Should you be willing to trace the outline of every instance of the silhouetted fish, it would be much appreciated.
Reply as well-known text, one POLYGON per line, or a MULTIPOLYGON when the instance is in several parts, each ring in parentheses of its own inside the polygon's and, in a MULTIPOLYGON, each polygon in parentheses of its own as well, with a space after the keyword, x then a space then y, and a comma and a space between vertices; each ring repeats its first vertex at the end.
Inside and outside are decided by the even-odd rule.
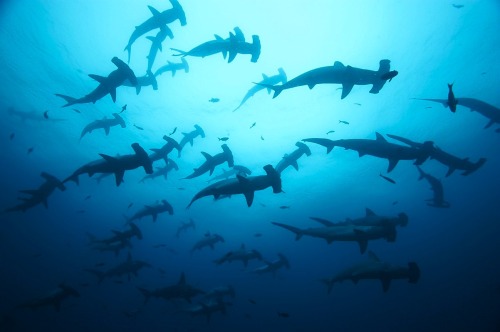
POLYGON ((283 205, 278 208, 282 209, 290 209, 290 206, 287 206, 283 205))
POLYGON ((123 113, 127 108, 127 104, 123 105, 125 106, 122 106, 122 108, 120 112, 121 113, 123 113))
POLYGON ((388 177, 383 175, 381 173, 379 174, 380 176, 381 177, 391 183, 396 184, 396 182, 392 179, 388 177))
POLYGON ((214 103, 216 103, 220 101, 220 99, 218 98, 211 98, 209 101, 209 102, 214 103))
POLYGON ((135 123, 134 126, 135 127, 140 130, 144 130, 145 129, 141 127, 136 125, 135 123))
POLYGON ((175 127, 171 133, 170 132, 169 136, 173 135, 176 131, 177 129, 177 127, 175 127))
POLYGON ((326 133, 327 135, 331 133, 332 133, 336 132, 333 130, 331 130, 326 133))
POLYGON ((360 103, 354 103, 355 105, 362 106, 362 104, 360 103))
POLYGON ((248 302, 252 304, 256 305, 256 301, 252 299, 248 299, 248 302))
POLYGON ((250 127, 249 129, 253 129, 251 128, 255 127, 256 123, 255 121, 250 127))
POLYGON ((15 133, 11 133, 9 137, 10 140, 13 140, 15 136, 15 133))
POLYGON ((28 147, 27 154, 28 154, 32 153, 34 149, 34 147, 30 147, 29 149, 28 147))
POLYGON ((465 7, 463 6, 465 5, 456 4, 452 4, 452 6, 458 9, 465 7))
POLYGON ((131 204, 130 202, 127 208, 128 209, 133 206, 134 203, 131 202, 131 204))
POLYGON ((452 112, 456 112, 456 108, 458 103, 458 101, 455 97, 452 89, 453 85, 453 82, 452 84, 448 84, 449 91, 448 96, 448 105, 450 109, 452 112))
POLYGON ((46 119, 50 118, 48 116, 48 110, 46 110, 43 114, 44 118, 46 119))
POLYGON ((80 113, 82 112, 78 110, 73 108, 72 110, 76 112, 76 113, 80 113))
POLYGON ((254 237, 262 237, 262 234, 260 233, 256 233, 255 232, 254 237))
POLYGON ((261 134, 261 138, 260 136, 261 140, 264 140, 264 138, 261 134))
POLYGON ((344 124, 349 125, 349 122, 343 120, 339 120, 339 124, 340 123, 344 124))
POLYGON ((85 197, 84 200, 87 200, 91 198, 91 195, 89 195, 85 197))
POLYGON ((224 141, 224 142, 228 140, 230 138, 228 137, 221 137, 223 138, 218 138, 219 141, 224 141))

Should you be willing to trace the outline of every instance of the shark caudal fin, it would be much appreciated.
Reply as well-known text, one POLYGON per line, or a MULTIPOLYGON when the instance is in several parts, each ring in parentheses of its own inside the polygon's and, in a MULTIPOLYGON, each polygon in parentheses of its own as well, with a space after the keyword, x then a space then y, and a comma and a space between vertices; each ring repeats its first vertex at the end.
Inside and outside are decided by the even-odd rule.
POLYGON ((309 142, 321 145, 327 148, 327 154, 331 152, 331 151, 335 146, 335 141, 329 139, 317 138, 309 138, 301 140, 304 142, 309 142))
POLYGON ((54 94, 57 96, 63 98, 66 102, 66 104, 61 107, 65 107, 73 105, 78 103, 78 99, 76 98, 71 97, 66 95, 58 94, 54 94))
POLYGON ((384 59, 379 61, 379 68, 375 79, 373 83, 372 88, 369 92, 373 94, 377 94, 382 89, 385 84, 387 80, 381 79, 380 77, 385 74, 387 74, 390 70, 390 60, 384 59))
POLYGON ((300 239, 304 234, 302 230, 298 228, 288 225, 280 223, 274 222, 270 222, 273 224, 277 226, 281 227, 290 231, 296 234, 296 240, 300 240, 300 239))
POLYGON ((472 167, 461 174, 465 176, 466 176, 474 172, 481 167, 485 163, 487 159, 485 158, 480 158, 476 163, 472 164, 472 167))
POLYGON ((417 283, 420 277, 420 270, 418 266, 415 262, 410 262, 408 263, 409 273, 408 271, 409 278, 409 282, 412 283, 417 283))

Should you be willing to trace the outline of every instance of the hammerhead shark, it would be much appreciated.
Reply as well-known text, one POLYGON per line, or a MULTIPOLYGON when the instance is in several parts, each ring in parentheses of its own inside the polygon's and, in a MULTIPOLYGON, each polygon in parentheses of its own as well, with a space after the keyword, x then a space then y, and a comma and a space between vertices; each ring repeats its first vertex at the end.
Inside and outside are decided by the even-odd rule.
POLYGON ((229 303, 225 303, 223 300, 217 299, 218 300, 201 301, 188 307, 182 310, 194 316, 205 315, 208 323, 210 323, 211 315, 216 312, 221 312, 222 314, 226 314, 226 305, 229 303))
POLYGON ((137 79, 131 68, 121 60, 114 56, 111 61, 116 65, 117 69, 112 72, 106 77, 92 74, 88 76, 99 82, 98 87, 88 94, 80 98, 75 98, 57 93, 56 95, 66 100, 67 103, 62 107, 70 106, 75 104, 94 103, 108 94, 112 95, 111 96, 114 103, 116 100, 116 88, 122 85, 127 79, 135 86, 137 85, 137 79))
POLYGON ((433 176, 429 174, 424 172, 421 168, 417 166, 420 175, 418 180, 424 179, 431 185, 431 189, 433 192, 433 198, 427 200, 428 201, 427 205, 438 208, 450 208, 450 203, 444 200, 444 190, 441 181, 433 176))
POLYGON ((86 125, 83 129, 81 133, 80 140, 88 133, 92 133, 93 130, 100 129, 104 129, 106 137, 109 135, 110 127, 115 126, 121 126, 122 128, 126 128, 125 122, 121 116, 117 113, 113 113, 113 118, 109 118, 105 117, 102 119, 94 121, 86 125))
POLYGON ((152 44, 150 48, 150 51, 147 57, 148 61, 147 72, 151 72, 153 64, 155 60, 158 51, 162 51, 162 44, 164 40, 165 40, 167 36, 171 38, 172 40, 173 36, 172 31, 165 25, 161 27, 160 26, 160 30, 155 37, 149 36, 145 38, 149 39, 152 43, 152 44))
POLYGON ((324 239, 329 244, 335 241, 342 241, 357 242, 359 246, 361 254, 362 254, 366 251, 369 239, 370 240, 385 238, 389 242, 394 242, 396 238, 396 227, 391 225, 375 226, 367 226, 347 224, 334 224, 336 225, 326 224, 317 218, 312 219, 319 222, 324 226, 304 229, 300 229, 296 227, 281 223, 273 222, 271 223, 275 225, 290 231, 296 235, 296 240, 300 240, 303 235, 324 239))
POLYGON ((196 288, 186 282, 185 274, 182 273, 179 280, 176 284, 161 288, 153 290, 149 290, 139 287, 137 287, 139 291, 143 294, 145 304, 152 297, 158 298, 162 298, 166 300, 183 299, 190 302, 192 298, 205 293, 204 291, 196 288))
POLYGON ((371 84, 372 88, 369 92, 376 95, 383 87, 386 82, 382 77, 390 71, 390 60, 384 59, 379 61, 379 67, 378 71, 367 70, 344 65, 336 60, 333 66, 329 66, 317 68, 304 73, 292 79, 281 85, 272 85, 256 83, 275 91, 273 98, 275 98, 284 90, 306 85, 311 89, 318 84, 342 84, 342 92, 341 99, 344 99, 351 91, 354 85, 367 85, 371 84))
POLYGON ((97 239, 93 237, 90 237, 91 244, 104 244, 109 245, 114 243, 130 241, 132 237, 136 237, 141 240, 143 237, 142 233, 138 227, 138 226, 131 222, 129 223, 130 229, 123 231, 112 230, 113 235, 107 238, 101 239, 97 239))
POLYGON ((215 287, 210 290, 203 295, 204 300, 221 300, 226 296, 230 296, 231 298, 235 298, 235 292, 234 287, 230 286, 218 286, 220 287, 215 287))
POLYGON ((283 254, 279 253, 278 254, 279 258, 276 260, 272 261, 268 261, 264 260, 265 264, 265 265, 258 267, 252 271, 255 273, 260 274, 268 273, 272 273, 273 277, 275 276, 277 271, 280 269, 285 268, 290 269, 290 265, 288 260, 283 254))
POLYGON ((228 178, 236 176, 237 174, 245 176, 251 175, 252 172, 247 167, 240 165, 234 165, 231 169, 227 170, 222 169, 222 174, 219 175, 209 179, 207 182, 220 181, 218 180, 228 179, 228 178))
POLYGON ((184 70, 186 74, 187 73, 189 72, 189 67, 188 63, 185 58, 181 58, 181 63, 175 63, 167 60, 167 64, 157 69, 153 75, 158 76, 164 73, 169 71, 172 73, 172 77, 175 76, 176 72, 179 70, 184 70))
POLYGON ((29 190, 20 190, 20 192, 26 194, 30 195, 30 197, 23 197, 18 199, 23 201, 23 202, 13 207, 6 209, 5 212, 19 211, 23 212, 41 203, 47 208, 48 204, 47 200, 49 196, 53 193, 56 188, 62 191, 66 191, 66 188, 62 182, 54 176, 44 172, 40 174, 46 181, 40 185, 37 189, 29 190))
POLYGON ((178 166, 172 159, 168 159, 167 164, 165 167, 156 167, 156 170, 151 174, 149 174, 143 177, 139 182, 144 183, 146 179, 153 179, 160 176, 163 176, 165 180, 168 179, 168 173, 173 170, 179 170, 178 166))
POLYGON ((18 306, 21 308, 29 308, 33 310, 46 306, 53 306, 58 313, 60 311, 61 303, 64 300, 71 297, 80 297, 80 293, 75 289, 63 283, 60 283, 57 288, 49 293, 49 294, 39 298, 34 299, 18 306))
POLYGON ((153 153, 149 155, 150 160, 153 162, 162 159, 168 164, 168 159, 169 161, 168 155, 174 148, 178 150, 179 154, 182 149, 179 143, 174 139, 164 134, 163 138, 167 143, 162 146, 162 147, 158 149, 156 148, 150 149, 153 153))
POLYGON ((103 158, 84 165, 76 170, 75 172, 63 181, 64 182, 71 180, 78 184, 79 183, 78 176, 87 173, 90 177, 97 173, 114 173, 116 181, 116 185, 119 186, 123 181, 125 171, 135 169, 142 166, 147 174, 153 174, 152 162, 149 158, 145 150, 137 143, 133 143, 131 146, 135 153, 131 155, 118 156, 114 157, 104 154, 99 155, 103 158))
POLYGON ((85 269, 83 270, 95 275, 98 279, 99 283, 103 281, 105 278, 109 278, 120 277, 123 275, 127 275, 129 282, 132 275, 137 276, 139 271, 140 270, 145 267, 152 267, 149 263, 143 261, 137 260, 133 260, 130 252, 129 251, 126 261, 106 271, 102 271, 91 269, 85 269))
POLYGON ((290 166, 294 167, 298 172, 299 168, 297 161, 301 156, 305 154, 305 155, 310 156, 311 152, 308 146, 305 144, 301 142, 297 142, 296 144, 297 148, 296 150, 289 154, 285 154, 281 161, 277 164, 275 168, 278 173, 280 173, 285 169, 290 166))
POLYGON ((409 262, 407 267, 395 265, 382 261, 371 251, 368 252, 369 259, 354 265, 342 271, 330 278, 326 278, 321 280, 328 288, 328 294, 330 294, 334 284, 348 280, 352 281, 355 285, 360 280, 380 280, 384 292, 388 291, 392 280, 397 279, 408 279, 409 283, 417 283, 420 277, 420 270, 418 266, 415 262, 409 262))
POLYGON ((171 5, 172 3, 172 8, 164 11, 160 12, 153 7, 148 5, 148 7, 152 15, 150 18, 141 24, 135 27, 135 29, 131 36, 127 45, 124 50, 128 50, 128 62, 130 62, 131 49, 132 45, 139 37, 152 30, 164 27, 178 19, 182 27, 187 24, 185 13, 182 7, 177 0, 170 0, 171 5))
POLYGON ((184 179, 191 179, 202 175, 208 171, 211 176, 216 166, 223 164, 226 161, 229 167, 234 167, 234 161, 232 152, 226 144, 220 146, 224 152, 217 154, 213 156, 205 152, 201 152, 205 158, 205 162, 199 167, 194 169, 194 172, 184 179))
MULTIPOLYGON (((493 124, 500 123, 500 108, 494 106, 483 101, 474 98, 470 98, 464 97, 456 100, 457 106, 462 106, 469 109, 470 111, 479 113, 490 120, 484 127, 486 129, 492 126, 493 124)), ((414 99, 441 103, 444 107, 448 107, 449 105, 448 99, 438 99, 418 98, 414 99)))
POLYGON ((388 159, 389 163, 387 172, 391 172, 400 160, 415 160, 415 165, 420 165, 428 159, 433 149, 433 142, 429 141, 424 142, 421 147, 408 147, 388 142, 382 135, 377 132, 375 140, 363 139, 348 139, 332 140, 320 138, 315 138, 303 139, 302 141, 314 143, 321 145, 327 148, 327 154, 336 146, 343 147, 343 148, 357 151, 360 157, 368 154, 380 158, 388 159))
POLYGON ((130 238, 126 239, 126 237, 119 241, 113 242, 107 243, 109 242, 93 242, 95 241, 99 241, 91 234, 87 233, 88 238, 89 237, 92 249, 96 250, 100 252, 113 252, 117 257, 121 251, 125 249, 130 249, 132 248, 132 244, 130 238))
POLYGON ((254 259, 263 260, 262 254, 256 250, 247 250, 245 244, 242 244, 240 248, 237 250, 230 251, 223 256, 213 261, 217 266, 226 262, 230 263, 230 262, 239 260, 243 262, 244 267, 248 267, 248 261, 254 259))
MULTIPOLYGON (((443 150, 436 146, 435 145, 429 157, 438 161, 449 168, 446 174, 446 177, 450 176, 455 170, 463 170, 462 175, 466 176, 476 171, 486 162, 487 158, 481 158, 476 162, 474 163, 469 160, 469 158, 460 158, 453 155, 443 150)), ((422 143, 415 142, 403 137, 395 135, 388 134, 387 136, 394 139, 402 142, 412 147, 420 148, 424 145, 422 143)))
MULTIPOLYGON (((287 82, 287 77, 285 72, 281 66, 278 70, 278 75, 268 76, 266 74, 262 74, 263 79, 247 91, 246 95, 245 95, 237 108, 233 110, 233 112, 239 109, 248 99, 252 97, 258 92, 264 89, 266 89, 265 85, 275 85, 279 83, 284 84, 287 82)), ((266 92, 270 93, 272 89, 268 87, 266 92)))
POLYGON ((190 218, 190 221, 186 223, 185 222, 181 222, 181 224, 177 229, 175 237, 178 238, 179 238, 181 233, 186 231, 190 228, 192 228, 194 230, 196 227, 196 225, 193 219, 190 218))
POLYGON ((244 194, 248 208, 252 205, 254 197, 255 191, 262 190, 272 186, 273 193, 281 193, 282 189, 280 175, 271 165, 267 165, 263 167, 267 175, 253 176, 245 177, 241 175, 237 175, 236 178, 232 178, 220 181, 210 185, 203 189, 194 196, 187 207, 188 208, 197 200, 203 197, 212 195, 217 200, 220 196, 238 194, 244 194))
POLYGON ((203 238, 195 243, 191 249, 191 253, 195 252, 194 251, 203 249, 205 247, 209 247, 213 250, 214 249, 214 245, 219 242, 224 243, 225 241, 223 237, 217 234, 212 234, 209 232, 205 234, 204 238, 203 238))
POLYGON ((151 86, 155 91, 158 90, 158 83, 155 76, 151 71, 147 71, 146 75, 137 77, 137 83, 133 83, 129 80, 128 79, 124 81, 122 85, 124 86, 131 87, 135 87, 137 96, 141 91, 143 86, 144 87, 151 86))
MULTIPOLYGON (((205 138, 205 133, 203 129, 198 125, 194 125, 195 128, 196 129, 188 133, 182 132, 183 137, 179 143, 181 150, 182 150, 185 145, 189 142, 192 147, 193 145, 193 141, 196 137, 200 136, 201 138, 205 138)), ((178 155, 180 158, 181 154, 181 151, 179 151, 178 155)))
POLYGON ((132 217, 126 219, 128 224, 135 220, 139 220, 146 216, 151 216, 154 223, 157 219, 158 215, 167 211, 169 215, 173 215, 174 213, 172 205, 166 200, 162 200, 159 204, 146 205, 141 209, 135 213, 132 217))
POLYGON ((377 215, 372 209, 366 208, 365 211, 365 216, 358 218, 353 218, 355 219, 348 218, 344 221, 335 223, 330 221, 326 219, 315 217, 311 217, 309 218, 320 223, 327 227, 332 226, 344 225, 367 226, 388 226, 393 227, 397 226, 406 227, 409 219, 407 214, 403 212, 394 217, 377 215))

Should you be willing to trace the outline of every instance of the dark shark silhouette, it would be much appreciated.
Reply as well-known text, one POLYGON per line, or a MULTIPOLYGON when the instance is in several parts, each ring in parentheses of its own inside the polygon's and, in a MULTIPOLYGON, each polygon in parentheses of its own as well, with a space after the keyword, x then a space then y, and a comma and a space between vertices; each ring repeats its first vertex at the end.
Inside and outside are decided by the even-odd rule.
POLYGON ((70 106, 75 104, 94 103, 108 94, 112 95, 111 96, 114 103, 116 100, 116 89, 124 83, 128 79, 135 87, 137 84, 137 79, 131 68, 121 60, 114 56, 111 61, 116 65, 117 69, 112 72, 106 77, 92 74, 88 76, 99 82, 98 87, 88 94, 80 98, 75 98, 57 93, 56 95, 66 100, 67 103, 62 107, 70 106))
POLYGON ((151 297, 160 298, 167 300, 183 299, 190 302, 192 298, 205 293, 203 290, 194 287, 186 282, 185 274, 182 273, 179 280, 176 284, 161 288, 153 290, 149 290, 139 287, 137 287, 144 297, 144 301, 146 304, 151 297))
POLYGON ((57 289, 54 290, 47 295, 39 298, 34 299, 30 301, 20 305, 17 307, 24 308, 29 308, 33 310, 37 309, 41 307, 49 306, 53 306, 58 313, 60 311, 61 303, 64 300, 71 297, 80 297, 80 293, 75 289, 63 283, 59 284, 57 289))
POLYGON ((162 200, 159 204, 146 205, 141 209, 135 213, 132 217, 126 219, 128 224, 135 220, 139 220, 147 216, 151 216, 154 223, 157 219, 158 215, 167 211, 169 215, 173 215, 174 213, 172 205, 166 200, 162 200))
POLYGON ((137 260, 133 260, 130 251, 128 255, 126 261, 106 271, 102 271, 91 269, 85 269, 83 270, 95 275, 98 279, 98 282, 101 283, 105 278, 109 278, 120 277, 126 274, 129 282, 131 279, 131 275, 137 276, 139 271, 143 268, 152 266, 148 263, 143 261, 137 260))
POLYGON ((284 254, 278 253, 279 258, 276 260, 272 261, 268 261, 264 260, 265 264, 265 265, 258 267, 252 271, 254 272, 252 273, 263 274, 268 273, 272 273, 273 277, 275 277, 276 273, 279 269, 285 268, 290 269, 290 264, 288 259, 283 255, 284 254))
POLYGON ((271 89, 264 86, 266 85, 275 85, 279 83, 284 84, 287 82, 287 77, 285 72, 282 67, 278 69, 279 75, 268 76, 262 73, 263 79, 247 91, 246 95, 243 98, 239 105, 233 112, 239 109, 248 99, 252 97, 258 92, 266 88, 269 94, 271 91, 271 89))
MULTIPOLYGON (((193 141, 196 137, 200 136, 201 138, 205 138, 205 133, 203 129, 198 125, 194 125, 195 128, 196 129, 188 133, 182 133, 183 137, 179 143, 181 149, 181 151, 188 142, 191 146, 193 146, 193 141)), ((181 152, 180 150, 178 155, 179 157, 181 156, 181 152)))
POLYGON ((388 291, 392 280, 397 279, 408 279, 409 283, 417 283, 420 277, 420 270, 418 266, 415 262, 409 262, 407 267, 403 266, 394 265, 380 260, 373 252, 369 251, 368 255, 369 259, 354 265, 342 271, 330 278, 322 279, 322 282, 328 286, 328 294, 330 294, 334 284, 340 282, 347 280, 349 280, 356 284, 357 284, 359 280, 380 280, 384 292, 388 291))
POLYGON ((20 190, 20 192, 26 194, 30 195, 30 197, 22 197, 18 199, 23 201, 23 202, 13 207, 6 209, 5 212, 19 211, 23 212, 39 204, 43 204, 47 209, 48 203, 47 198, 53 193, 56 188, 64 192, 66 189, 63 183, 55 177, 43 171, 40 175, 45 179, 45 182, 40 185, 37 189, 29 190, 20 190))
POLYGON ((164 11, 160 12, 151 6, 148 7, 152 15, 148 20, 137 26, 136 26, 134 31, 130 37, 127 45, 124 50, 128 50, 128 62, 130 62, 131 50, 132 44, 141 36, 150 31, 158 28, 162 28, 178 19, 182 27, 187 24, 185 13, 180 3, 176 0, 170 0, 171 5, 172 3, 172 8, 164 11))
POLYGON ((415 160, 415 165, 420 165, 427 160, 431 153, 433 148, 433 143, 430 141, 426 141, 420 148, 404 146, 388 142, 381 134, 376 133, 376 140, 362 139, 350 139, 332 140, 320 138, 315 138, 303 139, 302 141, 314 143, 327 147, 327 154, 336 146, 357 151, 360 157, 366 155, 370 155, 381 158, 388 159, 389 163, 387 172, 391 172, 400 160, 415 160))
POLYGON ((151 72, 156 56, 158 52, 158 51, 162 51, 162 44, 164 40, 165 40, 167 36, 171 39, 173 39, 173 35, 171 30, 165 25, 160 27, 160 30, 155 37, 149 36, 145 38, 149 39, 152 43, 152 44, 150 48, 150 51, 147 57, 148 61, 147 72, 151 72))
POLYGON ((274 85, 260 84, 263 86, 271 89, 275 91, 273 98, 275 98, 284 90, 306 85, 311 89, 318 84, 342 84, 342 92, 341 99, 344 99, 351 91, 354 85, 367 85, 372 84, 372 89, 368 92, 376 94, 381 90, 386 82, 381 77, 390 71, 390 61, 386 59, 380 61, 378 71, 367 70, 344 65, 340 62, 336 61, 333 66, 329 66, 317 68, 304 73, 292 79, 281 85, 274 85))
POLYGON ((145 180, 150 179, 154 179, 160 176, 162 176, 166 179, 168 179, 168 173, 173 170, 179 170, 178 166, 172 159, 168 159, 167 164, 165 167, 156 167, 156 170, 151 174, 145 176, 139 181, 143 183, 145 180))
POLYGON ((169 161, 168 155, 174 148, 178 150, 179 154, 182 149, 179 143, 174 139, 164 134, 163 138, 167 143, 162 146, 161 148, 157 149, 156 148, 150 149, 153 153, 149 155, 150 160, 153 162, 162 159, 168 164, 168 159, 169 161))
POLYGON ((109 245, 120 242, 124 242, 129 241, 134 237, 139 238, 137 239, 142 239, 143 237, 142 233, 138 227, 138 226, 131 222, 129 223, 130 229, 123 231, 112 230, 113 235, 107 238, 101 239, 97 239, 90 235, 90 240, 91 244, 102 244, 109 245))
POLYGON ((90 177, 97 173, 114 173, 116 181, 116 185, 119 186, 123 181, 125 171, 135 169, 142 166, 147 174, 153 174, 152 162, 149 158, 145 150, 137 143, 133 143, 131 146, 135 153, 136 154, 112 157, 104 154, 100 154, 101 159, 91 162, 79 168, 71 175, 63 181, 66 182, 71 180, 78 184, 79 183, 78 176, 87 173, 90 177))
POLYGON ((277 164, 275 168, 278 173, 280 173, 285 169, 290 166, 294 168, 298 171, 299 167, 297 161, 301 156, 305 154, 309 157, 311 155, 311 151, 307 145, 301 142, 297 142, 295 145, 298 147, 296 150, 289 154, 285 154, 281 161, 277 164))
POLYGON ((187 207, 188 208, 197 200, 203 197, 212 195, 216 199, 225 195, 244 194, 248 207, 252 206, 255 191, 262 190, 272 186, 273 190, 273 193, 281 193, 282 191, 280 174, 270 165, 266 165, 264 168, 266 175, 244 177, 239 175, 235 178, 220 181, 210 185, 203 189, 195 195, 187 207))
POLYGON ((226 170, 222 169, 222 174, 221 174, 210 179, 206 182, 220 181, 218 180, 228 179, 232 177, 234 177, 239 174, 240 175, 246 176, 251 175, 252 172, 247 167, 240 165, 234 165, 230 170, 226 170))
POLYGON ((438 208, 450 208, 450 203, 444 200, 444 190, 441 181, 433 176, 429 174, 424 172, 421 168, 417 166, 420 175, 418 180, 424 179, 431 185, 431 189, 433 192, 433 198, 426 200, 428 201, 427 205, 438 208))
POLYGON ((259 260, 263 260, 262 254, 256 250, 247 250, 245 244, 242 244, 238 250, 230 251, 223 256, 218 259, 214 260, 215 265, 219 265, 227 262, 229 263, 233 261, 241 261, 245 267, 249 266, 248 265, 248 261, 255 259, 259 260))
POLYGON ((183 179, 191 179, 202 175, 208 171, 211 176, 216 166, 220 165, 226 162, 230 168, 234 166, 234 161, 232 152, 226 144, 221 145, 223 152, 213 156, 205 152, 201 152, 205 158, 205 162, 199 167, 194 169, 194 172, 183 179))
POLYGON ((206 300, 212 301, 213 300, 217 301, 218 300, 222 300, 225 298, 223 297, 228 297, 235 298, 236 295, 234 287, 230 286, 218 286, 220 287, 215 287, 210 290, 203 295, 203 299, 206 300))
POLYGON ((214 249, 214 245, 219 242, 224 243, 225 241, 223 237, 217 234, 212 234, 209 232, 205 234, 205 236, 194 244, 191 250, 191 253, 195 252, 194 251, 203 249, 205 247, 209 247, 213 250, 214 249))
POLYGON ((189 67, 188 63, 185 58, 181 58, 181 63, 176 63, 169 61, 167 61, 167 65, 165 65, 157 69, 153 75, 158 76, 164 73, 169 71, 172 73, 172 77, 174 77, 177 71, 183 70, 186 72, 184 73, 189 73, 189 67))
POLYGON ((110 127, 117 126, 121 126, 122 128, 126 128, 126 124, 122 117, 117 113, 113 113, 113 118, 109 118, 105 117, 102 119, 93 121, 84 127, 81 133, 80 140, 88 133, 92 133, 93 130, 100 129, 104 129, 106 137, 109 133, 110 127))
MULTIPOLYGON (((466 176, 476 171, 486 162, 487 158, 481 158, 476 162, 474 163, 469 160, 469 158, 460 158, 440 149, 440 148, 435 145, 429 157, 438 161, 449 168, 446 174, 446 177, 450 176, 455 170, 463 170, 462 175, 466 176)), ((395 135, 388 134, 387 136, 394 139, 402 142, 410 146, 419 148, 423 146, 423 143, 419 143, 415 142, 403 137, 395 135)))
POLYGON ((407 214, 403 212, 399 213, 398 216, 393 217, 387 216, 381 216, 376 214, 372 209, 366 208, 365 211, 365 216, 358 218, 353 219, 349 218, 342 222, 334 223, 328 220, 322 218, 314 217, 309 218, 313 220, 319 222, 325 226, 345 225, 368 226, 399 226, 406 227, 409 219, 407 214))
POLYGON ((135 87, 136 88, 136 92, 137 96, 141 91, 143 86, 144 87, 151 86, 155 91, 158 90, 158 84, 156 78, 152 73, 153 72, 149 71, 143 76, 137 77, 137 83, 134 83, 129 80, 128 79, 124 81, 123 86, 131 87, 135 87))
POLYGON ((186 223, 182 222, 181 223, 181 224, 177 229, 175 237, 178 238, 179 238, 181 233, 186 231, 190 228, 192 228, 194 230, 196 227, 196 225, 193 219, 190 218, 190 221, 186 223))
POLYGON ((227 304, 222 300, 212 300, 208 301, 201 301, 188 307, 183 309, 183 311, 188 313, 194 316, 205 315, 208 323, 210 323, 211 315, 216 312, 221 312, 222 314, 226 314, 226 308, 227 304))
POLYGON ((113 252, 117 257, 121 251, 125 249, 131 249, 132 245, 131 240, 124 238, 118 241, 114 242, 98 242, 101 241, 97 239, 91 234, 87 232, 91 245, 92 249, 101 252, 113 252))
MULTIPOLYGON (((486 129, 492 126, 493 124, 500 123, 500 108, 494 106, 478 99, 472 98, 468 98, 464 97, 457 100, 457 105, 462 106, 469 109, 470 111, 479 113, 490 120, 484 127, 486 129)), ((422 100, 440 103, 445 107, 449 107, 448 100, 446 99, 439 99, 417 98, 413 98, 417 100, 422 100)))

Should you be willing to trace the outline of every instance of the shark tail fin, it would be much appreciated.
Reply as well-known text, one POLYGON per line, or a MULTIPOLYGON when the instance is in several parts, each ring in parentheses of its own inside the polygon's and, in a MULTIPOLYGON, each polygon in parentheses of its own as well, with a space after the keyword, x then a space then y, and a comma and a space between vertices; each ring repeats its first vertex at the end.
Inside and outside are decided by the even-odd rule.
POLYGON ((415 262, 410 262, 408 263, 409 273, 409 282, 412 283, 417 283, 420 277, 420 270, 418 266, 415 262))
POLYGON ((178 54, 173 54, 173 56, 180 56, 184 57, 188 55, 189 52, 183 51, 179 49, 173 48, 170 49, 173 51, 178 52, 178 54))
POLYGON ((66 102, 66 104, 62 106, 65 107, 70 106, 77 103, 78 103, 78 99, 76 98, 61 94, 54 94, 57 96, 63 98, 66 102))

